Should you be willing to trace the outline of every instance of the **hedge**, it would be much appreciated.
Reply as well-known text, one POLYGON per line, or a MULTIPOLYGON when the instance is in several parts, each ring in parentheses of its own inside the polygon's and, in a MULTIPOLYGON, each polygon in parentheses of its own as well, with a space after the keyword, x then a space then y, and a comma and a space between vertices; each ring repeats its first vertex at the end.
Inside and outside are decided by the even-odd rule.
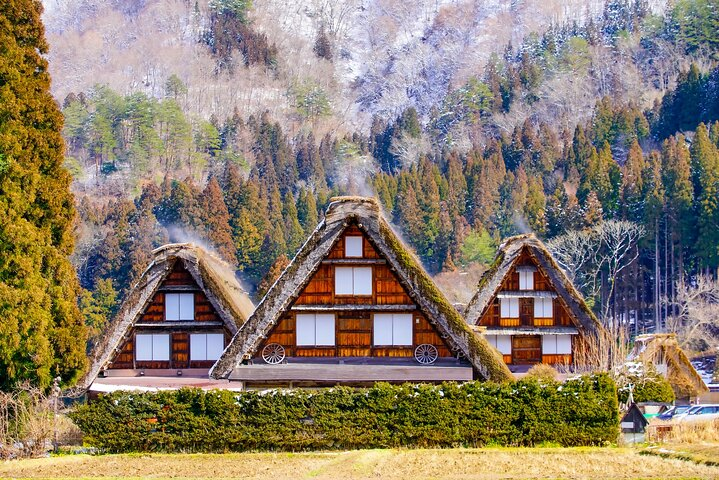
POLYGON ((569 380, 564 383, 523 380, 509 384, 498 384, 478 382, 396 386, 382 383, 366 389, 340 387, 322 390, 274 390, 266 392, 239 392, 192 389, 141 393, 115 392, 78 407, 69 415, 85 434, 85 442, 105 452, 217 452, 259 450, 285 451, 406 447, 436 447, 497 445, 528 446, 549 442, 566 446, 606 444, 615 440, 618 434, 618 410, 616 385, 607 374, 598 374, 569 380))

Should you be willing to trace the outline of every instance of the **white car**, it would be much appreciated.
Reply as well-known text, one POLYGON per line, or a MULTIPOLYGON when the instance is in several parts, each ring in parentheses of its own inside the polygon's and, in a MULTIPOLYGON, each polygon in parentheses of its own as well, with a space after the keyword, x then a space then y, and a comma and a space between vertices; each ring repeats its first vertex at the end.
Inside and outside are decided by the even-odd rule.
POLYGON ((719 419, 719 404, 705 404, 703 405, 695 405, 685 412, 677 415, 671 419, 678 422, 686 422, 705 421, 719 419))

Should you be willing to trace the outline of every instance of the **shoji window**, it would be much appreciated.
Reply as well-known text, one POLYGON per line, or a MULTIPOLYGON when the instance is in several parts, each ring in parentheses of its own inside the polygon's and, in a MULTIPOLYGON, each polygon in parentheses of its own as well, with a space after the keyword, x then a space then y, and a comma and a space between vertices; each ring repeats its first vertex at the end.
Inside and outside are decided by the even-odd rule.
POLYGON ((335 318, 334 314, 296 314, 296 342, 297 346, 335 346, 335 318))
POLYGON ((378 314, 374 314, 374 345, 412 346, 413 342, 413 331, 412 324, 413 318, 412 314, 378 314))
POLYGON ((363 257, 363 237, 359 236, 346 236, 345 239, 345 257, 363 257))
POLYGON ((372 267, 335 267, 335 295, 372 295, 372 267))
POLYGON ((500 298, 500 314, 501 318, 519 318, 519 298, 500 298))
POLYGON ((190 359, 198 361, 209 360, 215 360, 219 359, 224 349, 224 334, 190 334, 190 359))
POLYGON ((177 321, 194 320, 194 293, 167 293, 165 296, 165 319, 177 321))
POLYGON ((553 318, 553 298, 534 298, 534 318, 553 318))
POLYGON ((486 335, 486 338, 489 343, 500 351, 504 355, 511 355, 511 336, 507 335, 486 335))
POLYGON ((521 269, 518 273, 519 273, 519 290, 534 290, 534 271, 525 269, 521 269))
POLYGON ((542 353, 546 355, 560 354, 564 355, 572 353, 571 346, 572 342, 571 339, 571 335, 542 335, 542 353))
POLYGON ((168 361, 170 357, 170 334, 137 334, 135 338, 136 361, 168 361))

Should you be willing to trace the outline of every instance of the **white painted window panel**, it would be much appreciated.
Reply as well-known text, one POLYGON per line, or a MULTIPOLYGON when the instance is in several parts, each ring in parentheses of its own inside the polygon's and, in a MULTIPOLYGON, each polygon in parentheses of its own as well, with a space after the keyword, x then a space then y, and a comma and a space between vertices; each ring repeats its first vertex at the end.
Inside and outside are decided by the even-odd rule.
POLYGON ((372 295, 372 267, 353 267, 354 283, 354 295, 372 295))
POLYGON ((194 320, 194 293, 187 293, 185 294, 179 294, 179 320, 194 320))
POLYGON ((175 320, 179 320, 180 316, 180 303, 179 294, 165 293, 165 319, 170 321, 175 320))
POLYGON ((207 334, 207 337, 206 360, 218 360, 222 354, 224 350, 224 334, 207 334))
POLYGON ((207 359, 207 335, 203 334, 190 334, 190 360, 200 361, 207 359))
POLYGON ((335 318, 334 314, 317 314, 315 320, 315 345, 322 346, 335 346, 335 318))
POLYGON ((353 295, 353 267, 335 267, 335 294, 340 295, 353 295))
POLYGON ((315 314, 297 314, 296 319, 296 344, 299 346, 315 346, 315 314))
POLYGON ((373 338, 374 345, 392 345, 393 315, 391 314, 384 314, 376 313, 374 316, 374 340, 373 338))
POLYGON ((534 290, 534 271, 520 270, 519 275, 520 284, 519 286, 520 290, 534 290))
POLYGON ((136 360, 141 361, 152 361, 152 335, 148 335, 138 334, 135 339, 136 360))
POLYGON ((413 344, 413 334, 412 322, 413 318, 412 314, 393 314, 393 345, 398 345, 405 346, 413 344))
POLYGON ((497 335, 496 339, 497 345, 497 349, 504 355, 511 355, 511 336, 507 335, 497 335))
POLYGON ((497 335, 485 335, 485 337, 489 344, 496 348, 497 346, 497 335))
POLYGON ((168 361, 170 357, 170 334, 159 334, 157 335, 152 335, 152 352, 153 360, 158 361, 168 361))
POLYGON ((548 355, 557 353, 557 344, 556 335, 542 335, 542 354, 546 354, 548 355))
POLYGON ((360 236, 349 236, 345 238, 345 257, 363 257, 363 238, 360 236))
POLYGON ((500 298, 501 318, 519 318, 519 298, 500 298))
POLYGON ((572 347, 572 342, 571 335, 557 335, 557 354, 571 354, 572 352, 571 345, 572 347))
POLYGON ((550 298, 534 298, 534 318, 553 318, 553 300, 550 298))

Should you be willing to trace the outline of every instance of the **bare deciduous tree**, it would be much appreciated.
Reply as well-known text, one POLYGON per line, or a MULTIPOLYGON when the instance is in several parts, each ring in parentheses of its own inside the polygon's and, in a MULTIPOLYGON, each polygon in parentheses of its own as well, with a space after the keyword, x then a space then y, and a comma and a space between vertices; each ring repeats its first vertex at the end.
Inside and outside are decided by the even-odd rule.
POLYGON ((699 275, 692 284, 677 284, 676 307, 677 314, 667 319, 667 330, 676 334, 682 348, 699 352, 707 352, 719 348, 719 338, 715 335, 719 328, 719 281, 707 275, 699 275))

